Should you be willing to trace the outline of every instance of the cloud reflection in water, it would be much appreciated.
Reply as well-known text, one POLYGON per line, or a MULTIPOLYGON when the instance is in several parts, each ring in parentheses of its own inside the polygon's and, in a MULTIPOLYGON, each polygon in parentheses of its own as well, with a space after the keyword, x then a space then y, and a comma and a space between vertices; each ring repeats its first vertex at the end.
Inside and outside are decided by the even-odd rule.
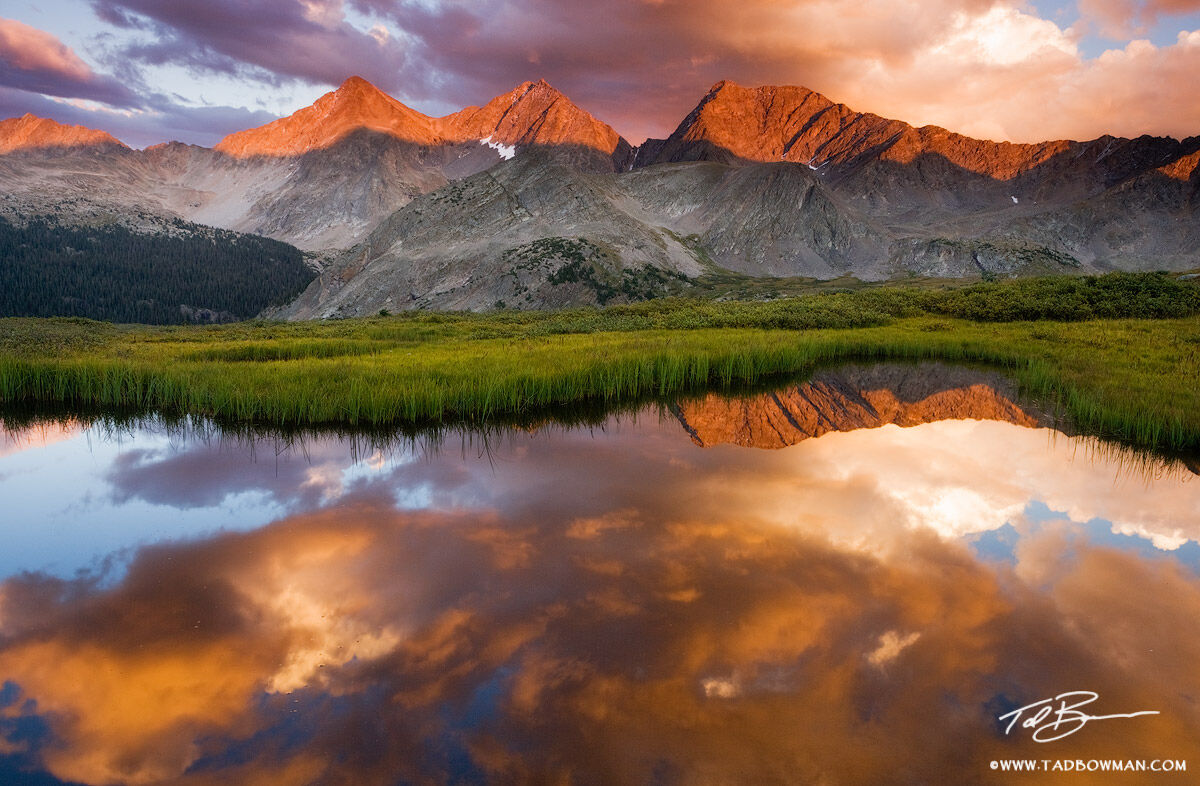
MULTIPOLYGON (((1200 537, 1200 484, 1180 476, 1132 476, 1103 456, 1083 456, 1077 440, 1003 423, 957 421, 829 434, 779 451, 695 447, 675 423, 648 416, 597 432, 513 433, 490 449, 401 456, 315 497, 304 491, 308 470, 261 477, 205 467, 228 459, 201 448, 113 463, 107 476, 118 499, 182 491, 181 508, 258 485, 292 501, 293 514, 255 530, 142 548, 117 585, 22 574, 0 588, 0 675, 17 695, 0 710, 5 750, 63 779, 91 783, 377 783, 468 780, 511 782, 986 782, 990 759, 1051 756, 1046 747, 998 734, 996 715, 1066 690, 1097 690, 1106 713, 1157 708, 1161 716, 1095 723, 1052 749, 1060 758, 1200 758, 1200 716, 1192 699, 1198 688, 1200 584, 1185 563, 1097 543, 1082 524, 1097 518, 1166 549, 1200 537), (978 559, 966 537, 1010 525, 1017 533, 1011 562, 978 559), (35 717, 49 730, 42 738, 20 738, 10 730, 35 717), (1026 516, 1034 500, 1063 516, 1026 516)), ((333 444, 313 444, 318 465, 338 468, 333 444)))

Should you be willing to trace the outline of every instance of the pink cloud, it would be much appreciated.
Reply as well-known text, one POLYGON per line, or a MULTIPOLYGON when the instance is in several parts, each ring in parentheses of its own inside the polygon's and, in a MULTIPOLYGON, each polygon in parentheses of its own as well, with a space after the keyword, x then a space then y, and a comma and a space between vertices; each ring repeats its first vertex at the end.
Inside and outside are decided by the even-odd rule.
POLYGON ((27 91, 62 97, 91 99, 121 106, 137 104, 137 98, 126 88, 111 78, 97 74, 73 50, 51 34, 15 20, 0 18, 0 85, 27 91))
POLYGON ((9 66, 26 72, 43 71, 58 74, 66 78, 85 81, 94 77, 92 70, 68 47, 52 35, 15 20, 0 19, 0 55, 9 66))
POLYGON ((1141 34, 1162 17, 1175 14, 1185 14, 1200 11, 1200 0, 1151 0, 1140 2, 1136 0, 1079 0, 1079 10, 1082 17, 1098 27, 1101 32, 1114 38, 1125 38, 1141 34))

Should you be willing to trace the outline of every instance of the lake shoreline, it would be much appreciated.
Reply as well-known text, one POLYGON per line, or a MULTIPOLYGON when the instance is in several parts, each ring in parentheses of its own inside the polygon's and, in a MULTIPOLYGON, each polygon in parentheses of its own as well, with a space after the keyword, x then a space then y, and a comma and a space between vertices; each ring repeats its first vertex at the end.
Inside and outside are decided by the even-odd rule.
POLYGON ((901 289, 822 295, 760 303, 679 300, 560 312, 420 313, 309 323, 250 322, 224 326, 166 327, 114 325, 75 319, 0 319, 0 402, 8 406, 101 407, 209 417, 219 422, 292 427, 318 426, 395 427, 530 420, 568 409, 597 413, 676 395, 744 389, 794 380, 839 363, 930 360, 987 365, 1012 375, 1022 390, 1071 419, 1083 433, 1145 449, 1194 452, 1200 447, 1200 287, 1155 274, 1121 274, 1090 279, 1034 279, 922 294, 901 289))

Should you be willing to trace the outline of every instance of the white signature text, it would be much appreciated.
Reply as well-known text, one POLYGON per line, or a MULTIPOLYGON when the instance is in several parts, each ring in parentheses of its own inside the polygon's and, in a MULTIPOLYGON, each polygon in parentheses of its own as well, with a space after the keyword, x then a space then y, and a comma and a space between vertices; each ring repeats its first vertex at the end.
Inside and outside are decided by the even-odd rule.
POLYGON ((1099 697, 1097 693, 1090 691, 1070 691, 1026 705, 1000 716, 998 720, 1012 719, 1005 729, 1006 736, 1019 722, 1022 729, 1033 729, 1032 738, 1035 742, 1044 743, 1061 739, 1080 731, 1088 722, 1119 718, 1130 718, 1146 715, 1158 715, 1159 711, 1140 711, 1122 714, 1090 715, 1078 709, 1096 701, 1099 697))

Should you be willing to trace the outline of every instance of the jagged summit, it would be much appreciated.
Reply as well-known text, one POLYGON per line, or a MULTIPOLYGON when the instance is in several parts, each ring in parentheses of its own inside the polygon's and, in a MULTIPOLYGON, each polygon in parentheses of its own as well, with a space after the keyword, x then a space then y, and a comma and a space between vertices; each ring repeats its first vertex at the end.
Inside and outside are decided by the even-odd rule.
POLYGON ((854 111, 802 86, 766 86, 747 88, 728 80, 722 80, 713 85, 696 107, 662 145, 652 163, 707 158, 754 161, 792 161, 810 163, 817 159, 844 161, 882 144, 911 128, 904 123, 854 111))
MULTIPOLYGON (((923 157, 934 156, 966 172, 1006 181, 1044 165, 1057 157, 1081 156, 1094 163, 1117 147, 1129 144, 1131 140, 1103 137, 1088 143, 1058 140, 1026 144, 974 139, 937 126, 915 127, 907 123, 856 110, 800 85, 745 87, 724 79, 713 86, 667 140, 652 140, 638 160, 639 166, 673 161, 706 160, 759 162, 788 161, 814 166, 843 165, 869 160, 907 165, 923 157)), ((1154 155, 1172 159, 1189 149, 1175 140, 1146 138, 1135 140, 1140 148, 1154 147, 1154 155)))
POLYGON ((575 104, 562 93, 544 80, 525 82, 509 92, 496 97, 483 107, 469 107, 442 119, 444 131, 449 138, 458 140, 487 138, 496 143, 515 146, 539 145, 552 146, 571 146, 593 149, 610 156, 631 148, 615 130, 575 104))
POLYGON ((345 79, 336 92, 341 93, 356 91, 382 93, 379 89, 363 77, 356 75, 352 75, 345 79))
POLYGON ((312 105, 262 127, 231 134, 216 146, 216 150, 235 156, 291 156, 331 146, 357 129, 365 129, 388 134, 401 140, 422 145, 451 144, 485 140, 496 145, 519 147, 532 145, 563 146, 596 151, 606 156, 629 153, 632 149, 609 125, 601 123, 544 80, 526 82, 480 107, 470 107, 442 118, 431 118, 404 105, 359 76, 351 76, 334 92, 324 95, 312 105))
POLYGON ((335 91, 325 94, 312 105, 264 126, 229 135, 216 146, 217 150, 237 157, 298 155, 311 150, 329 147, 356 130, 365 129, 388 134, 402 140, 424 145, 437 144, 442 140, 433 119, 410 108, 385 93, 363 78, 352 75, 335 91))
POLYGON ((110 146, 127 149, 125 145, 106 132, 77 125, 61 124, 53 120, 27 113, 23 116, 0 121, 0 154, 24 150, 55 148, 99 147, 110 146))

